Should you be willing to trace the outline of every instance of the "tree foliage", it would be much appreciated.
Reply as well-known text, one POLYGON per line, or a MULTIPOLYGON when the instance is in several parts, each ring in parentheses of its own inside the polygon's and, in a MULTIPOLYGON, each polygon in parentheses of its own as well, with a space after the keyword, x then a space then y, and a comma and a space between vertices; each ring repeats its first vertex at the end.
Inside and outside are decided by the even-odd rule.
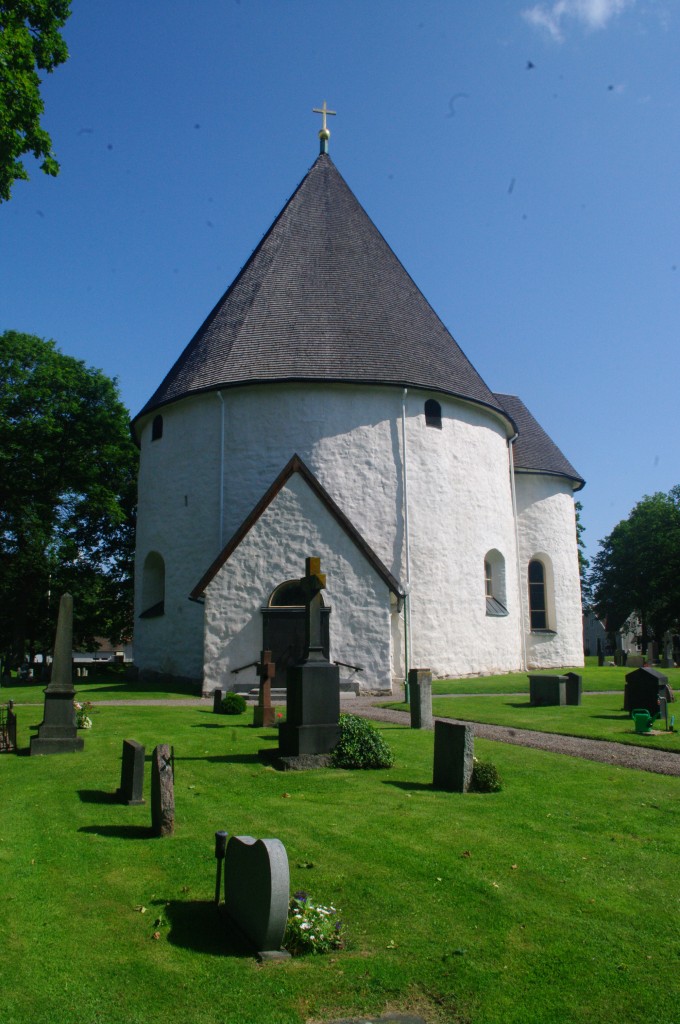
POLYGON ((127 411, 120 401, 116 383, 99 371, 61 353, 52 342, 9 330, 0 336, 0 650, 14 660, 29 652, 51 649, 60 593, 69 591, 74 597, 74 643, 90 646, 95 636, 117 639, 131 632, 135 493, 137 453, 129 432, 127 411))
POLYGON ((680 485, 671 489, 669 493, 658 492, 637 503, 626 520, 621 521, 600 544, 601 549, 593 560, 591 577, 594 610, 604 620, 609 631, 618 630, 632 612, 637 615, 642 625, 642 647, 646 646, 650 635, 660 641, 667 630, 677 630, 680 618, 680 485))
POLYGON ((40 93, 39 71, 51 72, 68 58, 68 50, 60 32, 70 14, 70 0, 0 0, 0 202, 9 200, 14 181, 29 178, 20 156, 30 152, 38 160, 42 159, 41 170, 52 176, 58 175, 59 165, 54 155, 50 136, 42 127, 40 121, 44 106, 40 93))

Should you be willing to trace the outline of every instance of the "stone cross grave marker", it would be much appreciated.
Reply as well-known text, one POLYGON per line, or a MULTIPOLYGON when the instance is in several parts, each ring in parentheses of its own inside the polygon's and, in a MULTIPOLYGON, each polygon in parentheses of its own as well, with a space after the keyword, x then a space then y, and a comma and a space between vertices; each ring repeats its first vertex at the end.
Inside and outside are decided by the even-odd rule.
POLYGON ((326 586, 326 575, 320 572, 320 559, 316 557, 307 557, 305 563, 305 576, 301 581, 301 585, 305 598, 305 651, 303 655, 303 661, 326 661, 323 651, 322 636, 321 614, 323 606, 321 592, 326 586))
POLYGON ((278 838, 257 840, 249 836, 231 836, 227 844, 224 864, 225 880, 225 909, 227 916, 257 952, 259 959, 286 958, 290 955, 281 949, 287 921, 289 901, 289 864, 285 848, 278 838))
POLYGON ((305 561, 306 575, 300 582, 305 596, 305 651, 301 662, 287 668, 287 721, 279 729, 279 756, 296 758, 328 754, 339 741, 340 690, 339 668, 325 657, 322 644, 321 616, 322 604, 321 591, 326 587, 326 576, 320 572, 320 558, 310 557, 305 561))
POLYGON ((152 828, 155 835, 162 837, 169 836, 174 833, 174 777, 173 754, 168 744, 160 744, 154 749, 152 757, 151 794, 152 828))
POLYGON ((275 711, 272 705, 271 696, 271 684, 276 672, 276 666, 272 659, 272 650, 261 650, 260 660, 256 665, 256 670, 260 680, 258 704, 254 709, 253 718, 253 727, 272 727, 275 722, 275 711))
POLYGON ((30 755, 74 752, 84 749, 84 740, 77 736, 76 718, 73 704, 75 693, 72 678, 72 643, 73 599, 70 594, 64 593, 60 600, 53 659, 51 680, 45 691, 44 718, 38 729, 38 735, 31 738, 30 755))
POLYGON ((116 796, 121 803, 128 805, 139 805, 144 804, 143 794, 145 747, 134 740, 127 739, 123 741, 120 786, 117 791, 116 796))

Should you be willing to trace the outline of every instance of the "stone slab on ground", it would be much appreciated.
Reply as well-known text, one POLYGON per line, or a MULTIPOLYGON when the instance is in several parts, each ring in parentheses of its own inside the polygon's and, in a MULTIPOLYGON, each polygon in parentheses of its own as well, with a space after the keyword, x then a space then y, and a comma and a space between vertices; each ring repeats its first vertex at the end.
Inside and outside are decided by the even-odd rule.
POLYGON ((288 756, 280 755, 278 748, 266 748, 259 751, 260 758, 278 770, 283 771, 307 771, 331 766, 331 754, 318 754, 292 755, 288 756))

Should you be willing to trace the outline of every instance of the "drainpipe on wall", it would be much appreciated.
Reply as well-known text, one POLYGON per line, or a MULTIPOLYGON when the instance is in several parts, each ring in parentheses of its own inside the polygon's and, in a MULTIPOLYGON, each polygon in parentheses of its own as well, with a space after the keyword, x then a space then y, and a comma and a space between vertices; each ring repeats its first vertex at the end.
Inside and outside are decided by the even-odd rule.
POLYGON ((403 486, 404 496, 403 501, 406 573, 406 580, 403 586, 404 595, 404 620, 405 698, 406 702, 410 703, 408 676, 410 667, 411 629, 411 611, 410 600, 411 584, 408 503, 407 459, 406 454, 406 408, 407 388, 404 388, 402 398, 402 443, 403 455, 402 459, 403 473, 403 486))
POLYGON ((518 587, 519 615, 521 638, 521 670, 526 672, 527 668, 526 635, 521 570, 518 518, 516 496, 513 446, 519 434, 515 433, 513 437, 508 440, 509 468, 516 549, 516 562, 518 587))
POLYGON ((225 404, 221 391, 217 391, 217 396, 220 401, 220 457, 219 480, 219 546, 218 551, 221 552, 223 545, 223 529, 224 507, 224 436, 225 414, 225 404))

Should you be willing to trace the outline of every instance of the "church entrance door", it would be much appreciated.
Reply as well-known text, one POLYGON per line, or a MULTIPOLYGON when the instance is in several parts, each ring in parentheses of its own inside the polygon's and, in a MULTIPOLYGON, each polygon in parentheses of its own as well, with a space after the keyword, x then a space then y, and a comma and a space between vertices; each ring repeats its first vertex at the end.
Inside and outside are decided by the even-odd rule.
MULTIPOLYGON (((305 619, 304 596, 300 580, 289 580, 278 586, 271 594, 267 606, 262 609, 263 621, 263 649, 272 651, 272 659, 276 666, 276 674, 272 686, 285 687, 287 667, 299 663, 304 653, 305 643, 305 619)), ((322 645, 325 657, 329 658, 329 619, 331 608, 323 607, 321 613, 322 645)))

